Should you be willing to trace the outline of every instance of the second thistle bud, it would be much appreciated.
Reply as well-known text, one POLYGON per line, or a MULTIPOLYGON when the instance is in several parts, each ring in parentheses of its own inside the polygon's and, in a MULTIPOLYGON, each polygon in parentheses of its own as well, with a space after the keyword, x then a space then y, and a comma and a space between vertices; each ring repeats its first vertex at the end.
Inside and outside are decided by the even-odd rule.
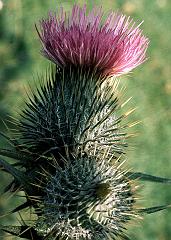
POLYGON ((134 198, 132 189, 129 181, 122 170, 115 164, 113 165, 107 164, 106 159, 99 161, 95 159, 86 157, 75 159, 75 162, 68 162, 63 169, 57 167, 55 176, 49 176, 49 181, 45 190, 46 194, 43 204, 41 207, 43 215, 39 220, 39 225, 43 226, 45 236, 53 237, 53 239, 88 239, 92 240, 103 239, 115 239, 114 236, 126 236, 123 230, 125 227, 125 223, 135 214, 134 207, 134 198))

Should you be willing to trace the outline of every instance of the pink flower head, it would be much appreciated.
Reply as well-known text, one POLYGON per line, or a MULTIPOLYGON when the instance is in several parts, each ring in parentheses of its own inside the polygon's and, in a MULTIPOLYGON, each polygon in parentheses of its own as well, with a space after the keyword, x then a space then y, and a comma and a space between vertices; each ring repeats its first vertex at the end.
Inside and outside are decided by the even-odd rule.
POLYGON ((110 13, 106 20, 102 22, 103 13, 100 8, 95 8, 87 14, 86 6, 81 7, 74 5, 72 12, 68 14, 61 9, 60 13, 54 14, 50 13, 48 19, 44 19, 40 21, 40 31, 38 31, 43 47, 42 51, 44 56, 61 67, 73 66, 86 68, 104 75, 110 76, 115 75, 115 76, 127 73, 145 61, 146 59, 145 53, 149 42, 147 38, 141 34, 143 30, 139 29, 140 23, 137 27, 131 18, 117 13, 110 13))

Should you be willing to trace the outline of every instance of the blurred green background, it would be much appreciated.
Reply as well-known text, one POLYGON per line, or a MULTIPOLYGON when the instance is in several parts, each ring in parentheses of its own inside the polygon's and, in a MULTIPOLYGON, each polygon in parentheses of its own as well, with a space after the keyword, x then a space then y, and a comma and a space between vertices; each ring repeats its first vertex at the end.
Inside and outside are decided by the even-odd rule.
MULTIPOLYGON (((136 69, 128 76, 123 76, 121 82, 127 87, 126 96, 134 96, 129 105, 129 107, 137 107, 136 112, 130 117, 130 121, 135 120, 140 120, 143 122, 131 130, 138 132, 138 136, 130 141, 130 147, 127 152, 128 166, 133 169, 144 172, 165 177, 171 177, 171 66, 171 0, 110 0, 100 1, 86 1, 88 7, 91 8, 93 4, 102 6, 105 11, 118 9, 127 15, 129 15, 139 22, 144 20, 142 27, 144 34, 148 36, 150 40, 150 46, 148 50, 148 61, 136 69)), ((40 43, 34 25, 38 22, 41 17, 47 16, 48 10, 54 10, 62 5, 68 11, 74 2, 83 4, 85 1, 29 0, 0 0, 0 130, 6 131, 7 129, 3 121, 7 119, 9 115, 16 116, 18 112, 22 107, 28 83, 33 86, 37 74, 41 74, 48 65, 48 61, 40 55, 40 43)), ((130 235, 133 240, 171 240, 171 210, 169 210, 146 216, 142 222, 130 226, 130 235)), ((144 206, 151 206, 171 203, 171 186, 167 186, 158 184, 144 182, 140 192, 144 206)), ((11 216, 1 217, 5 213, 12 208, 16 198, 10 198, 8 194, 1 196, 0 199, 0 223, 10 224, 19 216, 11 216)), ((0 193, 2 193, 4 184, 9 181, 8 176, 0 174, 0 193)), ((0 239, 16 239, 11 237, 0 236, 0 239)), ((6 143, 0 138, 0 145, 4 147, 6 143)))

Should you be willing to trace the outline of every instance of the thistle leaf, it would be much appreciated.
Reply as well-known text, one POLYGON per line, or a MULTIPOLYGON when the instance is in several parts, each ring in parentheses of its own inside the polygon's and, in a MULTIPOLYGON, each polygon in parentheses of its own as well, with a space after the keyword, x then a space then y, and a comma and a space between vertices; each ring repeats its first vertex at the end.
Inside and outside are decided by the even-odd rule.
POLYGON ((138 209, 138 212, 144 214, 150 214, 160 211, 164 210, 171 207, 171 205, 160 205, 162 206, 157 206, 148 208, 138 209))
POLYGON ((24 173, 20 171, 4 160, 0 159, 0 167, 2 167, 9 173, 21 184, 25 183, 27 187, 29 180, 29 179, 24 173))
POLYGON ((0 155, 3 156, 17 160, 24 162, 27 160, 28 162, 28 160, 32 160, 32 158, 28 156, 26 156, 26 155, 13 150, 7 149, 0 149, 0 155))
POLYGON ((1 132, 0 131, 0 136, 1 136, 7 140, 8 142, 14 146, 17 146, 18 145, 17 141, 12 139, 5 134, 1 132))
POLYGON ((20 205, 11 211, 11 213, 15 213, 24 209, 30 206, 31 204, 30 205, 29 201, 26 202, 20 205))
POLYGON ((158 183, 171 184, 171 179, 159 177, 143 173, 139 172, 128 172, 127 175, 129 179, 134 180, 138 180, 145 181, 154 182, 158 183))
POLYGON ((9 192, 13 192, 18 191, 16 190, 20 188, 18 187, 20 187, 18 182, 15 181, 17 180, 14 180, 11 182, 6 186, 5 187, 3 191, 3 193, 5 193, 9 191, 9 192))
POLYGON ((30 240, 42 240, 42 237, 39 236, 37 232, 33 227, 25 226, 0 226, 0 228, 1 230, 14 236, 19 236, 17 237, 24 238, 30 240))

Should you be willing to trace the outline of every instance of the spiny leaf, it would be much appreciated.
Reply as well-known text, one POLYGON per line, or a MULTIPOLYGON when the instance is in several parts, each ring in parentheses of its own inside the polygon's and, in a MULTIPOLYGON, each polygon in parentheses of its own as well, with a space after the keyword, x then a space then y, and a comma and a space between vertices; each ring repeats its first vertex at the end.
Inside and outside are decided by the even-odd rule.
POLYGON ((14 236, 19 236, 17 237, 24 238, 30 240, 42 240, 42 237, 39 236, 37 232, 33 227, 25 226, 0 226, 0 228, 1 230, 10 234, 14 236))
POLYGON ((156 182, 160 183, 171 184, 171 179, 159 177, 143 173, 139 172, 128 172, 127 175, 129 179, 133 180, 137 179, 136 180, 138 179, 144 181, 156 182))
POLYGON ((11 182, 4 188, 3 193, 9 192, 7 191, 13 192, 18 191, 16 190, 20 188, 19 183, 14 180, 11 182))
POLYGON ((20 184, 26 183, 27 186, 28 184, 28 183, 30 180, 24 173, 20 171, 4 160, 0 159, 0 166, 1 166, 9 173, 20 183, 22 183, 20 184))
POLYGON ((31 204, 30 205, 29 201, 26 202, 20 205, 11 211, 11 213, 15 213, 24 209, 30 206, 31 204))
POLYGON ((160 211, 164 210, 171 207, 171 205, 160 205, 162 206, 157 206, 148 208, 138 209, 138 212, 141 213, 146 214, 150 214, 160 211))
POLYGON ((18 145, 17 141, 12 139, 5 134, 1 132, 0 131, 0 136, 1 136, 7 140, 8 142, 14 146, 17 146, 18 145))
POLYGON ((5 149, 0 149, 0 155, 3 156, 7 157, 21 161, 31 160, 33 159, 29 156, 28 155, 17 152, 15 150, 5 149))

